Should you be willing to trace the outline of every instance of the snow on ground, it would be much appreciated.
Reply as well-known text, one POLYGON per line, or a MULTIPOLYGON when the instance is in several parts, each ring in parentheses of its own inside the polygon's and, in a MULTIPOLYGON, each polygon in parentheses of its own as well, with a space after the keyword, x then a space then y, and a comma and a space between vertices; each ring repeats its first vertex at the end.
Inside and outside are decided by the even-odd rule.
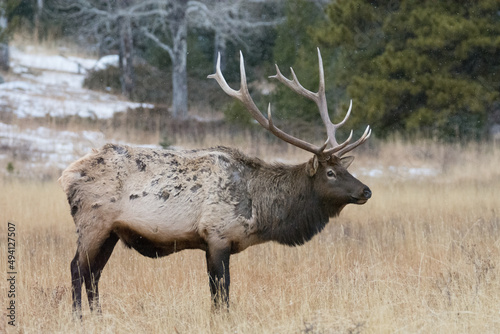
MULTIPOLYGON (((140 107, 152 107, 151 105, 145 104, 135 103, 119 100, 116 96, 74 87, 70 85, 64 85, 64 81, 59 81, 63 84, 57 84, 32 81, 14 81, 0 84, 0 99, 3 105, 8 106, 13 113, 19 118, 32 117, 63 117, 76 115, 85 118, 107 119, 112 117, 114 113, 127 111, 128 107, 132 109, 140 107)), ((43 76, 51 81, 54 77, 52 74, 43 76)), ((71 73, 65 78, 70 80, 71 73)), ((65 75, 60 73, 59 78, 65 75)))
POLYGON ((35 129, 26 129, 21 131, 18 126, 0 123, 0 148, 10 147, 8 152, 2 150, 2 154, 0 154, 0 159, 5 160, 17 160, 32 167, 37 170, 46 169, 43 167, 63 169, 73 161, 89 152, 91 147, 98 147, 107 142, 102 133, 89 131, 84 131, 79 133, 68 131, 58 131, 43 127, 35 129))
MULTIPOLYGON (((38 69, 61 72, 84 74, 96 64, 97 60, 84 58, 72 57, 67 57, 60 55, 43 55, 37 54, 35 55, 29 52, 25 53, 14 47, 9 48, 11 61, 10 65, 14 68, 14 72, 19 71, 23 68, 30 69, 38 69)), ((27 47, 28 51, 31 48, 27 47)))
MULTIPOLYGON (((367 168, 361 168, 358 170, 358 174, 374 178, 379 178, 385 176, 390 175, 395 178, 404 179, 417 179, 425 177, 431 177, 439 175, 441 173, 438 169, 430 167, 418 167, 396 166, 387 166, 389 167, 379 166, 381 167, 367 168)), ((356 177, 356 172, 352 174, 356 177)))
MULTIPOLYGON (((100 61, 82 58, 31 54, 12 47, 10 51, 12 71, 16 74, 16 79, 0 84, 0 113, 12 113, 16 118, 61 117, 77 115, 83 118, 104 119, 110 118, 116 113, 139 107, 153 108, 153 105, 129 102, 116 96, 86 89, 82 87, 86 72, 94 67, 103 68, 116 65, 116 56, 110 56, 100 61)), ((73 161, 87 153, 93 147, 99 147, 107 141, 101 133, 86 131, 82 132, 60 131, 43 128, 21 130, 18 126, 0 123, 0 174, 7 173, 7 165, 11 162, 10 169, 22 176, 36 177, 35 173, 57 173, 73 161)))
POLYGON ((112 65, 116 62, 116 57, 109 56, 103 61, 73 57, 51 56, 26 54, 13 47, 11 53, 11 65, 14 72, 20 75, 19 81, 0 83, 0 97, 1 105, 10 107, 10 111, 20 118, 31 117, 43 117, 47 116, 62 117, 77 115, 81 117, 85 117, 104 119, 113 117, 113 113, 125 111, 129 108, 133 109, 138 107, 153 108, 151 104, 132 103, 113 95, 97 92, 82 88, 83 81, 87 70, 97 65, 101 68, 112 65))
POLYGON ((119 65, 119 59, 118 55, 106 55, 108 56, 104 56, 101 58, 94 64, 93 69, 96 70, 103 70, 109 67, 110 66, 118 67, 119 65))
MULTIPOLYGON (((2 174, 8 173, 6 166, 11 163, 12 172, 21 177, 37 178, 44 177, 54 178, 59 176, 61 172, 71 163, 81 157, 90 152, 92 148, 97 148, 102 146, 109 141, 101 132, 91 131, 83 131, 79 132, 67 131, 59 131, 43 127, 22 130, 16 125, 11 125, 0 123, 0 160, 2 162, 2 174)), ((127 144, 122 142, 114 141, 121 144, 127 144)), ((160 146, 149 146, 158 148, 160 146)))

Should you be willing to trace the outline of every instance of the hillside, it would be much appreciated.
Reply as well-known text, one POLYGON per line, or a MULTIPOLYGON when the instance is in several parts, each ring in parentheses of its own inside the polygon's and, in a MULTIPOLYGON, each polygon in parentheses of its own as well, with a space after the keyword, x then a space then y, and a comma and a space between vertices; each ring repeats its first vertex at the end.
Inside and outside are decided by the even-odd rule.
POLYGON ((12 73, 3 78, 5 82, 0 84, 0 167, 0 174, 13 173, 21 177, 42 177, 52 175, 55 169, 62 170, 70 163, 87 152, 93 147, 97 147, 114 138, 106 138, 102 132, 85 130, 77 131, 61 130, 53 127, 54 119, 66 119, 68 123, 73 119, 103 120, 112 118, 114 114, 137 108, 150 108, 154 106, 129 102, 117 96, 89 90, 81 87, 87 70, 102 65, 95 59, 46 55, 32 52, 28 46, 23 50, 13 47, 11 51, 11 63, 12 73))

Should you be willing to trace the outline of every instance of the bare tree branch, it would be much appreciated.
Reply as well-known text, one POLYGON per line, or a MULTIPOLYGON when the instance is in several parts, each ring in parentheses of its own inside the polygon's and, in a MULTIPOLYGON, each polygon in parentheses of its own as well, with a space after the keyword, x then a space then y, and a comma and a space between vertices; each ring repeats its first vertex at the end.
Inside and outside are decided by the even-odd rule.
POLYGON ((168 52, 170 57, 173 58, 173 52, 172 48, 168 45, 164 43, 154 34, 150 32, 144 27, 140 29, 144 35, 150 39, 155 42, 155 44, 164 50, 168 52))
POLYGON ((78 23, 78 32, 93 40, 102 48, 118 47, 120 51, 120 61, 122 73, 122 82, 134 83, 132 79, 125 76, 123 72, 133 75, 133 71, 130 67, 133 61, 135 42, 145 38, 167 52, 172 62, 173 92, 173 116, 187 117, 187 32, 189 27, 199 28, 215 32, 215 38, 216 48, 224 49, 227 41, 237 43, 250 50, 248 39, 259 29, 273 26, 281 22, 280 18, 265 19, 270 16, 261 10, 265 4, 270 4, 261 0, 151 0, 122 0, 118 1, 108 0, 53 0, 60 2, 59 10, 65 12, 67 17, 78 23))

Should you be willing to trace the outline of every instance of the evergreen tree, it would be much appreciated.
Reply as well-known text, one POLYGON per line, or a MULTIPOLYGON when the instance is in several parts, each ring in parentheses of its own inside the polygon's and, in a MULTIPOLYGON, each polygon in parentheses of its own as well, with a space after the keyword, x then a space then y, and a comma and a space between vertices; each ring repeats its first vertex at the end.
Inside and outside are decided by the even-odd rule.
POLYGON ((436 1, 430 0, 417 2, 408 0, 394 1, 372 1, 354 0, 334 2, 328 9, 328 24, 316 31, 315 37, 323 47, 339 49, 339 56, 335 71, 337 75, 336 82, 355 103, 353 118, 360 122, 371 124, 378 134, 383 136, 395 131, 410 133, 421 133, 448 139, 455 138, 467 139, 480 137, 486 133, 488 115, 494 112, 494 102, 499 99, 500 79, 500 2, 495 0, 475 1, 436 1))
MULTIPOLYGON (((286 6, 286 21, 278 27, 276 41, 274 49, 274 60, 284 75, 291 79, 289 67, 293 68, 299 80, 304 87, 313 91, 318 90, 319 77, 317 53, 316 48, 317 44, 312 37, 313 28, 327 19, 323 11, 311 1, 303 0, 289 0, 286 6)), ((276 81, 276 90, 272 100, 272 112, 278 122, 282 119, 299 119, 308 122, 321 122, 316 105, 312 102, 300 96, 276 81)), ((323 57, 328 54, 328 50, 322 50, 323 57)), ((329 78, 327 70, 326 77, 327 83, 329 78)), ((332 87, 327 84, 326 90, 332 87)), ((324 64, 328 66, 329 61, 324 64)))

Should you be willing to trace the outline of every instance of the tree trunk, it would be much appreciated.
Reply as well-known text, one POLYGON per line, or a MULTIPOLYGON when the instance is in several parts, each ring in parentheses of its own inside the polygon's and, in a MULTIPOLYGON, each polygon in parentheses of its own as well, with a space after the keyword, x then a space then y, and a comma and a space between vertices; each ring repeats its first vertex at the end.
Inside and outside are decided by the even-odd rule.
POLYGON ((9 37, 6 32, 8 25, 7 14, 6 16, 5 9, 0 5, 0 69, 6 71, 9 69, 9 48, 8 41, 9 37))
POLYGON ((121 76, 120 78, 122 90, 122 94, 128 97, 129 99, 133 98, 135 83, 133 63, 133 38, 132 31, 131 22, 129 17, 122 17, 119 19, 120 39, 120 44, 119 61, 121 76))
POLYGON ((34 39, 36 42, 40 41, 40 31, 41 27, 40 26, 40 18, 43 8, 44 4, 43 0, 37 0, 36 2, 37 4, 34 15, 34 26, 35 24, 34 31, 34 39))
POLYGON ((173 46, 172 51, 173 55, 172 59, 173 71, 172 75, 173 91, 173 99, 172 114, 175 119, 185 119, 188 115, 188 105, 187 76, 187 17, 186 19, 187 1, 175 1, 175 7, 173 17, 169 24, 173 38, 173 46))
POLYGON ((5 42, 0 42, 0 69, 4 71, 8 71, 9 69, 9 46, 7 41, 3 41, 5 42))

